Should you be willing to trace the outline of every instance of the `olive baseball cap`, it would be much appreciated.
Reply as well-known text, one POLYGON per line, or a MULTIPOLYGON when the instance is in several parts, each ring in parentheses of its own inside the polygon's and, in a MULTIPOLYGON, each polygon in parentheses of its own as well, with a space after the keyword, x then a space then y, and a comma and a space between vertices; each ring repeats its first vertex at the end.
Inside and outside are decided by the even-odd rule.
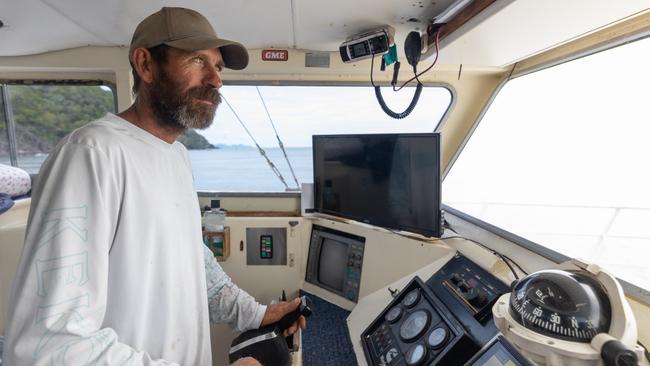
POLYGON ((190 9, 174 7, 164 7, 159 11, 152 14, 143 20, 137 27, 133 35, 129 52, 130 61, 134 50, 139 47, 150 48, 163 44, 186 51, 195 51, 214 48, 218 48, 222 55, 226 68, 237 70, 243 69, 248 65, 249 57, 246 48, 238 42, 219 38, 208 20, 202 14, 190 9))

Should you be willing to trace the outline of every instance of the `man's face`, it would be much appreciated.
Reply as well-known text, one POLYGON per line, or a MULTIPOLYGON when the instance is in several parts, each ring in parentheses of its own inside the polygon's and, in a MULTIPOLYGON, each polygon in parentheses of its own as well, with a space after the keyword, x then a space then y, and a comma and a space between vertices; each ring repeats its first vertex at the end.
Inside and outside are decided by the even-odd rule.
POLYGON ((218 90, 222 85, 220 73, 223 68, 223 61, 220 51, 216 49, 188 52, 170 48, 168 52, 167 62, 163 65, 157 65, 155 75, 150 87, 151 107, 161 122, 172 127, 203 129, 211 126, 218 104, 222 101, 218 90))

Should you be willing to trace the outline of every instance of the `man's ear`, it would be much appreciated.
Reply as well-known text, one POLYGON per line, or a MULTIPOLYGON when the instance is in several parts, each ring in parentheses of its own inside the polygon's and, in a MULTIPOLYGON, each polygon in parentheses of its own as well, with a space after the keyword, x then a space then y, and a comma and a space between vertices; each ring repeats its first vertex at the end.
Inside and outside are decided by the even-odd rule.
POLYGON ((140 47, 135 49, 132 54, 132 58, 133 66, 143 82, 150 83, 153 81, 154 69, 154 63, 150 52, 145 48, 140 47))

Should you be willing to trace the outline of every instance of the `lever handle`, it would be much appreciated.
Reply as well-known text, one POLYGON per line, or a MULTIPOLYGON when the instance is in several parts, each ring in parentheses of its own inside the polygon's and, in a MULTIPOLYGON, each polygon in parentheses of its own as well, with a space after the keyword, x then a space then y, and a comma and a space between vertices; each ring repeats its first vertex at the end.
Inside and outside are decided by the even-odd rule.
POLYGON ((310 307, 306 296, 302 296, 300 306, 295 310, 285 315, 276 323, 276 327, 281 333, 288 328, 302 316, 308 317, 311 315, 312 311, 310 307))

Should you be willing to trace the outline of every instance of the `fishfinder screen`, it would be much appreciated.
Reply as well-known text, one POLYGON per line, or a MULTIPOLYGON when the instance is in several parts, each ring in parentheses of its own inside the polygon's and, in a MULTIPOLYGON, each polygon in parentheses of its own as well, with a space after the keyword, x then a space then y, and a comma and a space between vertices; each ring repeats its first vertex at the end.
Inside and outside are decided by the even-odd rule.
POLYGON ((348 245, 338 241, 327 238, 325 238, 322 243, 318 275, 318 280, 324 285, 337 291, 342 291, 344 286, 344 282, 348 257, 348 245))

